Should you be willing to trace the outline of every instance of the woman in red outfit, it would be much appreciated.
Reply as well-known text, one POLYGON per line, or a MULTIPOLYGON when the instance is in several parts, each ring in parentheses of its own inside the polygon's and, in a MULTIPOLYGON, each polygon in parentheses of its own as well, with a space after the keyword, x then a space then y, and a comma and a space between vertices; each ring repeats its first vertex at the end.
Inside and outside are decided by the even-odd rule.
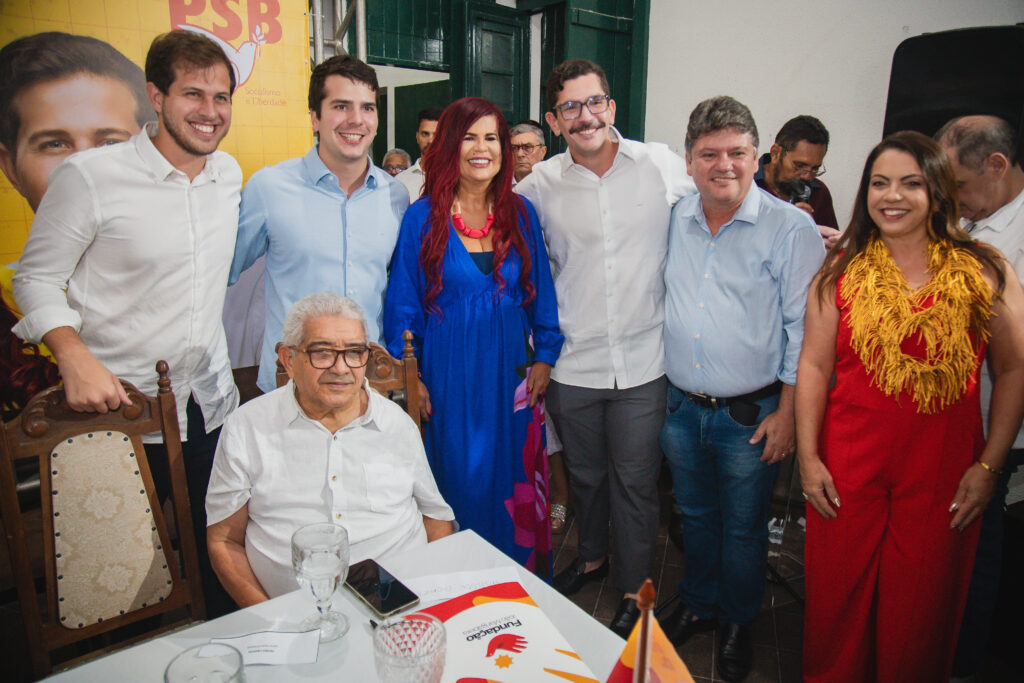
POLYGON ((803 669, 807 681, 948 681, 974 554, 978 523, 1024 413, 1024 293, 1012 269, 996 250, 971 240, 958 226, 956 185, 948 160, 933 140, 915 132, 900 132, 886 138, 868 155, 851 223, 811 285, 796 390, 798 453, 804 496, 817 512, 808 514, 805 551, 806 587, 803 669), (989 441, 982 435, 977 376, 987 345, 994 381, 989 441))

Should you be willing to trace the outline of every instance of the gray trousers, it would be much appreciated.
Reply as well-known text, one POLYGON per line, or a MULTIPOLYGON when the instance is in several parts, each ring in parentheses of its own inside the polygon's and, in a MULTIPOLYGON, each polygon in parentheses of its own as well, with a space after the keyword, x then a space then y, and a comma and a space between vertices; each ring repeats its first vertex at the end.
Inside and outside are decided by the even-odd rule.
POLYGON ((640 386, 627 389, 592 389, 551 382, 546 392, 546 405, 562 441, 564 458, 570 478, 572 499, 578 526, 579 554, 586 561, 600 560, 609 553, 609 521, 614 552, 612 578, 615 586, 624 592, 636 592, 650 575, 657 532, 659 509, 657 483, 662 455, 657 441, 666 415, 667 379, 663 376, 640 386))

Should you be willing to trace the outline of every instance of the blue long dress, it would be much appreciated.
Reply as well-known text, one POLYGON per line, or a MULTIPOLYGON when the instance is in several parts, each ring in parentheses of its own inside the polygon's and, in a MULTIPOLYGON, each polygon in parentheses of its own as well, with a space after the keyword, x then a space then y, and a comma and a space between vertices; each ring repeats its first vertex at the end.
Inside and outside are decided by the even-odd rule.
POLYGON ((524 309, 525 293, 519 282, 521 262, 517 251, 510 249, 500 270, 506 284, 500 294, 494 276, 480 271, 451 225, 442 265, 443 288, 435 301, 441 315, 424 310, 427 281, 419 262, 420 247, 429 228, 430 197, 423 197, 410 206, 404 217, 392 262, 384 313, 384 331, 391 353, 400 358, 405 328, 412 331, 423 380, 430 393, 433 413, 426 425, 425 449, 440 491, 452 507, 461 528, 470 528, 530 570, 550 564, 550 527, 547 520, 547 461, 545 448, 543 403, 530 410, 525 380, 532 361, 556 363, 563 341, 558 327, 556 299, 548 259, 536 212, 525 198, 529 223, 519 222, 532 258, 530 277, 536 292, 534 301, 524 309))

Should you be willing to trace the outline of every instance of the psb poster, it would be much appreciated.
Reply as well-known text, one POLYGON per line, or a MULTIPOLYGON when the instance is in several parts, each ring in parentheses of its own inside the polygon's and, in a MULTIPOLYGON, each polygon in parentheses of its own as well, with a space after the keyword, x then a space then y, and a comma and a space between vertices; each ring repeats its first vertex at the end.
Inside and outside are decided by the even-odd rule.
POLYGON ((45 34, 52 32, 95 38, 106 45, 91 44, 88 49, 110 63, 115 74, 76 82, 74 74, 39 80, 11 96, 4 92, 11 82, 0 83, 0 196, 0 267, 18 260, 33 218, 32 203, 37 202, 49 171, 66 155, 83 148, 117 141, 119 132, 136 133, 149 105, 137 86, 150 42, 156 35, 178 27, 200 33, 219 43, 232 63, 237 80, 230 132, 219 147, 238 159, 246 178, 262 166, 304 154, 312 143, 306 96, 309 73, 309 31, 305 0, 0 0, 0 46, 34 35, 43 51, 59 62, 64 45, 73 39, 45 34))

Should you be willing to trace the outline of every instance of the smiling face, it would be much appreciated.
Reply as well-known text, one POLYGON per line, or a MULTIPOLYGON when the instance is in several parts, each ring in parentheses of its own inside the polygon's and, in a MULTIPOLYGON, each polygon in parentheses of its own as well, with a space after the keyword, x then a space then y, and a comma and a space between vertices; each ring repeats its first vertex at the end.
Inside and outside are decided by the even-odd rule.
MULTIPOLYGON (((295 352, 283 345, 279 350, 279 358, 293 381, 298 402, 310 418, 319 419, 327 415, 336 417, 360 409, 365 368, 349 368, 341 354, 332 368, 322 370, 312 367, 308 353, 295 352)), ((307 319, 304 324, 301 348, 306 351, 322 348, 339 350, 359 346, 365 347, 367 343, 362 323, 357 320, 331 315, 307 319)))
POLYGON ((872 166, 867 193, 867 206, 868 214, 879 229, 883 239, 910 236, 926 233, 930 209, 929 190, 920 166, 911 154, 897 149, 888 149, 879 155, 872 166))
POLYGON ((35 212, 46 189, 50 172, 67 157, 78 151, 124 141, 139 131, 136 115, 137 103, 131 91, 123 82, 112 78, 83 73, 58 80, 39 82, 20 90, 14 101, 20 123, 15 148, 9 151, 0 146, 0 167, 16 189, 24 196, 35 212))
POLYGON ((489 115, 480 118, 470 126, 463 138, 460 151, 460 182, 489 183, 500 171, 502 160, 502 154, 497 122, 495 116, 489 115))
POLYGON ((230 128, 231 118, 231 80, 226 66, 220 62, 210 67, 188 70, 175 68, 175 79, 165 95, 152 83, 147 83, 147 90, 159 120, 158 139, 153 142, 165 155, 169 152, 174 156, 200 158, 213 153, 230 128))
POLYGON ((751 133, 740 133, 730 127, 700 136, 694 143, 691 150, 686 156, 686 166, 700 193, 705 211, 725 212, 737 209, 749 192, 757 166, 757 155, 751 133))
POLYGON ((544 117, 555 134, 564 136, 570 151, 575 159, 599 155, 605 149, 605 145, 613 144, 609 136, 609 131, 615 120, 615 101, 610 99, 606 110, 598 114, 592 114, 586 106, 582 107, 579 118, 566 121, 557 107, 569 101, 586 102, 591 96, 607 94, 602 87, 599 76, 593 72, 566 81, 558 95, 555 111, 547 112, 544 117))
POLYGON ((368 151, 378 129, 378 113, 375 91, 368 85, 337 74, 332 74, 325 79, 324 86, 325 97, 321 102, 319 112, 311 112, 312 130, 319 135, 319 154, 329 168, 333 165, 366 162, 368 151))

